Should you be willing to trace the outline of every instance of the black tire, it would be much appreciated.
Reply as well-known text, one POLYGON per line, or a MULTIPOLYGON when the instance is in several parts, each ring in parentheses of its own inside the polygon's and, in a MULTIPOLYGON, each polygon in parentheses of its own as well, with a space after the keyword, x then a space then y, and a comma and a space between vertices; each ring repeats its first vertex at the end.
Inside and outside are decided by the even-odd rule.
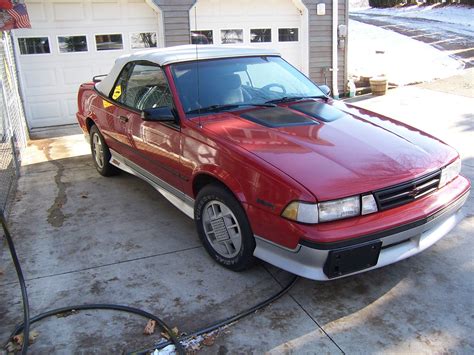
POLYGON ((101 175, 106 176, 111 176, 116 175, 121 171, 110 163, 111 153, 104 139, 97 126, 93 125, 90 130, 90 143, 92 156, 94 164, 97 170, 101 175), (101 152, 101 157, 98 156, 99 152, 101 152))
POLYGON ((195 222, 200 239, 209 255, 219 264, 233 271, 242 271, 252 266, 255 261, 253 254, 256 245, 254 237, 244 209, 231 192, 224 187, 217 184, 210 184, 201 189, 198 194, 196 199, 194 211, 195 222), (223 213, 214 215, 214 219, 210 218, 210 211, 214 212, 215 209, 225 211, 226 207, 231 213, 223 213), (220 232, 219 239, 214 232, 209 232, 210 228, 215 228, 220 232), (237 241, 236 232, 240 230, 240 246, 237 241), (236 221, 238 227, 232 227, 236 221), (224 227, 227 232, 222 232, 224 227), (208 230, 206 234, 205 225, 208 230), (215 224, 211 225, 210 220, 215 224), (223 249, 230 253, 223 252, 223 249), (211 239, 215 240, 211 244, 211 239), (226 243, 225 247, 221 246, 226 243))

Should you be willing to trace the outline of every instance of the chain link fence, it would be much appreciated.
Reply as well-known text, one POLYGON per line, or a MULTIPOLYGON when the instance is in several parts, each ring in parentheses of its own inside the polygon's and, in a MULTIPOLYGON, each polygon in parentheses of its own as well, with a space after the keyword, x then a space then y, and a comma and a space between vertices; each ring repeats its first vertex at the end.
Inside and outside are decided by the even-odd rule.
POLYGON ((14 58, 12 41, 9 32, 1 32, 0 51, 0 210, 7 211, 9 203, 14 194, 20 171, 22 153, 26 145, 26 130, 23 110, 18 85, 17 71, 14 58))

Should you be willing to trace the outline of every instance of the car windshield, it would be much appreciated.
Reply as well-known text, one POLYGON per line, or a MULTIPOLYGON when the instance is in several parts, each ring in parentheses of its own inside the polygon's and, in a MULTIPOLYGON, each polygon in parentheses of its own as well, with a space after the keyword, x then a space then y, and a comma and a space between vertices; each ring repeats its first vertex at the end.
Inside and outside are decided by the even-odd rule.
POLYGON ((212 111, 221 111, 225 109, 234 109, 242 106, 261 105, 268 105, 311 97, 325 97, 322 91, 309 79, 281 58, 276 56, 263 56, 259 57, 247 57, 219 59, 172 64, 172 71, 182 105, 186 114, 197 114, 212 111))

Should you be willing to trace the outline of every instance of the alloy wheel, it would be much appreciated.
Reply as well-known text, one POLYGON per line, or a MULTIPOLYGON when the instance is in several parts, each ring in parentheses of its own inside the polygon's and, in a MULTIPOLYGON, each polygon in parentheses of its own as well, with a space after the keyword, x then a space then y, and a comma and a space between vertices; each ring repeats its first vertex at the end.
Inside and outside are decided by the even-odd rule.
POLYGON ((228 258, 233 258, 240 252, 242 244, 241 228, 233 212, 223 202, 212 200, 205 205, 203 211, 202 221, 207 240, 215 251, 223 257, 228 258))
POLYGON ((97 133, 94 133, 92 139, 92 149, 94 154, 94 158, 97 165, 101 170, 104 166, 104 152, 101 139, 97 133))

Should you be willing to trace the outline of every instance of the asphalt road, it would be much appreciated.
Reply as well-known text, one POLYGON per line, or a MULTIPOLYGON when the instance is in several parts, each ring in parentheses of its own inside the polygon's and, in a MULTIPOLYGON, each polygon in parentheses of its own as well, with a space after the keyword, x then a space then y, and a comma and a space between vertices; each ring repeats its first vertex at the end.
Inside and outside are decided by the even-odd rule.
POLYGON ((457 25, 434 20, 412 18, 408 18, 397 16, 356 13, 352 13, 348 16, 353 20, 376 26, 399 33, 422 42, 429 44, 440 50, 449 52, 451 56, 464 62, 467 68, 474 67, 474 30, 457 25))

